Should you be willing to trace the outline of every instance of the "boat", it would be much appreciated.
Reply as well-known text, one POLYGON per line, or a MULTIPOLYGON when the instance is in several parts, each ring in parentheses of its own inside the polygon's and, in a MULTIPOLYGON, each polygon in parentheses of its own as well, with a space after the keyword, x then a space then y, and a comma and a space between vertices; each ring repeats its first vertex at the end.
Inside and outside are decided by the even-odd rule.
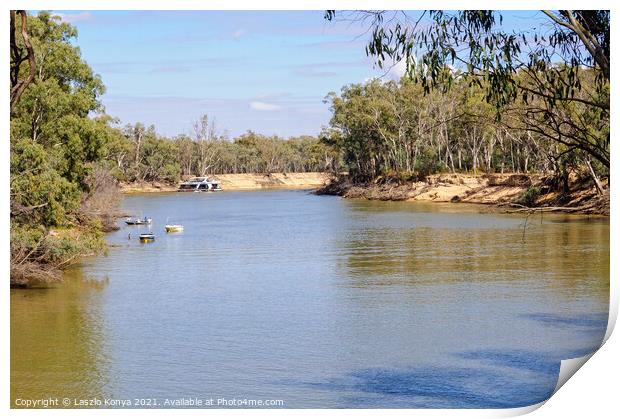
POLYGON ((126 224, 129 225, 147 225, 152 223, 152 219, 151 218, 143 217, 145 218, 130 217, 125 220, 126 224))
POLYGON ((184 226, 183 225, 179 225, 167 224, 169 225, 165 225, 165 231, 168 233, 178 232, 182 232, 184 230, 184 226))
POLYGON ((140 234, 139 238, 140 242, 144 243, 153 242, 155 239, 155 235, 152 233, 142 233, 144 234, 140 234))
POLYGON ((200 177, 195 177, 181 183, 177 191, 180 192, 212 192, 221 191, 222 189, 219 182, 213 179, 206 176, 200 177))

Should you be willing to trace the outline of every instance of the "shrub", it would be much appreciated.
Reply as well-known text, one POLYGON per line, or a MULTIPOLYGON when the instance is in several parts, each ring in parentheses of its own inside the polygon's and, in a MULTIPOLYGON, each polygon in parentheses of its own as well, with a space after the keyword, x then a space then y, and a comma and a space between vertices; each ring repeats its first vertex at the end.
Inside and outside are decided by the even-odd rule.
POLYGON ((534 186, 530 186, 527 190, 525 190, 517 202, 522 205, 529 207, 534 206, 541 193, 539 188, 534 186))

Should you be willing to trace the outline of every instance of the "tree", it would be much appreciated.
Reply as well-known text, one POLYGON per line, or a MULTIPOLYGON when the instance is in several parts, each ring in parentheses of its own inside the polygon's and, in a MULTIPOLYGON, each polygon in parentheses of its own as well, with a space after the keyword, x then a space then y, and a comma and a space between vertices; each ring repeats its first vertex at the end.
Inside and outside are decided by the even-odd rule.
POLYGON ((216 143, 217 135, 215 121, 209 121, 209 117, 205 114, 199 118, 199 120, 194 123, 194 129, 195 139, 198 145, 199 154, 198 167, 200 176, 205 176, 210 169, 219 161, 218 150, 216 143))
MULTIPOLYGON (((339 94, 333 92, 326 96, 333 112, 329 127, 322 132, 322 141, 340 152, 344 164, 354 181, 385 180, 406 180, 444 171, 479 173, 483 171, 487 174, 505 171, 555 173, 562 191, 568 192, 569 171, 586 168, 595 181, 594 169, 589 171, 587 155, 552 139, 544 132, 527 128, 532 125, 539 125, 542 130, 549 129, 530 115, 527 104, 518 100, 511 109, 504 109, 499 120, 493 107, 484 100, 485 89, 469 82, 463 78, 456 79, 450 91, 431 90, 425 96, 422 82, 405 78, 399 82, 375 80, 360 84, 346 85, 339 94)), ((575 110, 565 109, 577 118, 591 119, 587 127, 594 133, 600 128, 596 119, 586 114, 579 116, 577 111, 582 105, 578 104, 575 110)))
POLYGON ((109 218, 100 204, 108 205, 112 200, 96 199, 103 192, 107 194, 112 188, 102 187, 106 171, 103 162, 111 132, 108 118, 95 117, 103 111, 99 99, 104 90, 101 80, 83 60, 78 49, 71 41, 77 34, 75 28, 47 12, 28 16, 23 10, 11 13, 11 105, 10 134, 11 156, 11 283, 23 283, 34 277, 45 279, 57 269, 70 263, 78 256, 102 249, 101 232, 103 225, 109 218), (22 38, 15 36, 18 30, 22 38))
MULTIPOLYGON (((366 49, 367 54, 374 57, 381 68, 387 63, 405 61, 409 78, 419 80, 427 93, 432 89, 448 89, 460 78, 467 78, 468 82, 484 89, 485 100, 496 108, 498 116, 521 100, 526 106, 525 117, 537 119, 534 127, 522 126, 574 150, 580 150, 609 169, 609 11, 543 11, 552 26, 550 33, 507 32, 502 29, 502 14, 496 11, 468 11, 452 12, 438 11, 425 11, 414 17, 404 12, 369 11, 349 13, 352 18, 370 21, 370 39, 366 49), (601 127, 593 132, 589 128, 588 122, 575 116, 584 111, 597 119, 601 127), (592 77, 593 83, 583 81, 592 77), (459 71, 445 71, 456 67, 459 71)), ((329 20, 337 20, 336 11, 327 11, 325 17, 329 20)))

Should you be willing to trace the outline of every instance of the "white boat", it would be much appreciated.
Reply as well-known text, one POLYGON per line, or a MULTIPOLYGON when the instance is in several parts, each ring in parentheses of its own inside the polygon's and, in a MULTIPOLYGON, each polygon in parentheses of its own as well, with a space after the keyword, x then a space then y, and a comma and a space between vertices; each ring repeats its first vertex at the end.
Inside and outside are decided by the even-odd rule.
POLYGON ((152 219, 147 217, 141 218, 136 218, 127 218, 125 221, 127 225, 148 225, 152 223, 152 219))
POLYGON ((168 233, 177 232, 181 232, 184 230, 184 226, 183 225, 179 225, 167 224, 169 225, 165 225, 165 231, 168 233))
POLYGON ((192 178, 187 181, 181 183, 177 191, 182 192, 210 192, 221 191, 222 189, 219 182, 208 177, 205 176, 201 177, 196 177, 192 178))
POLYGON ((151 242, 155 240, 155 235, 152 233, 142 233, 144 234, 140 234, 139 238, 140 242, 145 243, 151 242))

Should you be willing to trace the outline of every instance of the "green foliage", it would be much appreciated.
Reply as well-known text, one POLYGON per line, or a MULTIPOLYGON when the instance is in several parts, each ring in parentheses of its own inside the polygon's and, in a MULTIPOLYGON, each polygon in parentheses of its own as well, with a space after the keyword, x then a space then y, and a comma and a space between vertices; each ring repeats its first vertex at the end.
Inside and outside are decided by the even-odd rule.
POLYGON ((18 255, 25 258, 31 250, 35 248, 45 235, 46 231, 42 225, 34 226, 23 225, 12 220, 11 219, 10 238, 10 243, 12 259, 13 260, 18 262, 19 260, 16 256, 18 255))
MULTIPOLYGON (((536 106, 544 106, 539 98, 527 103, 518 99, 511 108, 501 111, 501 119, 496 119, 496 111, 485 99, 485 86, 472 85, 465 78, 455 81, 449 90, 431 90, 425 94, 423 82, 403 78, 400 82, 373 80, 343 87, 340 94, 331 93, 326 97, 333 114, 328 128, 322 132, 322 142, 339 150, 346 169, 356 181, 366 181, 395 172, 412 173, 417 177, 444 171, 480 173, 505 172, 549 172, 562 173, 575 170, 584 163, 586 156, 598 156, 596 167, 600 173, 605 173, 605 157, 609 152, 609 120, 599 117, 601 111, 576 101, 557 106, 558 118, 537 110, 536 106), (565 123, 567 117, 579 120, 580 126, 565 123), (581 137, 581 146, 577 146, 572 139, 581 137), (561 141, 554 138, 558 131, 562 133, 561 141), (587 143, 588 152, 582 152, 587 143)), ((582 73, 583 92, 594 90, 593 73, 582 73)), ((520 77, 523 84, 531 83, 530 76, 524 73, 520 77)))
POLYGON ((541 193, 540 189, 534 186, 530 186, 527 190, 523 192, 523 193, 517 202, 522 205, 529 207, 535 206, 537 200, 541 193))
MULTIPOLYGON (((35 82, 29 85, 11 111, 10 169, 11 175, 11 277, 34 275, 46 269, 33 270, 32 266, 63 266, 82 254, 89 254, 103 247, 100 222, 90 214, 84 213, 86 207, 95 214, 101 214, 100 210, 92 205, 93 192, 88 181, 94 165, 102 160, 114 133, 107 119, 89 117, 101 111, 99 97, 105 90, 100 79, 82 59, 79 49, 71 43, 77 35, 75 28, 46 12, 41 12, 35 16, 28 16, 29 34, 35 51, 36 65, 35 82)), ((25 75, 28 71, 19 71, 25 75)))
POLYGON ((422 178, 426 176, 444 171, 445 167, 434 158, 428 155, 422 155, 416 163, 415 168, 415 173, 417 174, 417 178, 422 178))
POLYGON ((56 231, 47 237, 45 242, 46 262, 56 264, 62 264, 70 258, 76 255, 86 255, 95 253, 101 250, 104 246, 103 235, 100 226, 95 225, 88 229, 79 231, 56 231))
POLYGON ((42 146, 28 139, 15 141, 11 145, 11 204, 13 221, 30 225, 59 226, 67 225, 70 221, 70 213, 79 207, 80 199, 80 193, 77 185, 56 171, 50 162, 48 154, 42 146))
MULTIPOLYGON (((529 116, 536 125, 524 124, 520 129, 534 131, 570 148, 581 150, 609 168, 609 138, 610 22, 610 10, 542 11, 548 19, 548 25, 522 32, 504 29, 501 15, 499 11, 477 10, 447 11, 435 10, 419 12, 419 16, 413 17, 402 11, 338 12, 354 14, 349 18, 371 23, 369 30, 371 34, 365 53, 375 58, 379 67, 403 61, 407 66, 407 77, 419 83, 427 94, 434 90, 445 92, 464 81, 480 89, 485 102, 494 108, 498 121, 504 117, 504 112, 515 105, 527 105, 529 116)), ((325 19, 335 20, 336 11, 326 11, 325 19)))
POLYGON ((76 260, 78 256, 95 254, 105 247, 101 230, 97 226, 81 229, 47 230, 42 226, 33 227, 12 222, 10 232, 11 268, 11 285, 22 285, 27 284, 34 280, 47 281, 58 278, 58 271, 76 260))
POLYGON ((74 27, 45 12, 41 12, 36 16, 29 16, 29 29, 35 50, 36 64, 36 82, 30 85, 13 111, 11 122, 11 137, 15 139, 29 138, 56 154, 56 170, 70 181, 80 183, 86 175, 85 165, 100 159, 106 142, 109 128, 105 122, 87 117, 90 113, 100 111, 101 107, 98 97, 104 92, 104 86, 100 79, 82 59, 78 48, 70 42, 78 35, 74 27))
POLYGON ((159 136, 152 127, 145 131, 140 123, 126 126, 124 130, 112 130, 106 149, 105 159, 117 180, 127 182, 153 181, 176 182, 183 176, 210 174, 242 173, 301 172, 334 170, 338 163, 338 153, 333 147, 324 143, 317 138, 309 136, 296 137, 285 139, 275 136, 269 137, 249 131, 232 140, 215 135, 206 140, 181 136, 172 139, 159 136))

